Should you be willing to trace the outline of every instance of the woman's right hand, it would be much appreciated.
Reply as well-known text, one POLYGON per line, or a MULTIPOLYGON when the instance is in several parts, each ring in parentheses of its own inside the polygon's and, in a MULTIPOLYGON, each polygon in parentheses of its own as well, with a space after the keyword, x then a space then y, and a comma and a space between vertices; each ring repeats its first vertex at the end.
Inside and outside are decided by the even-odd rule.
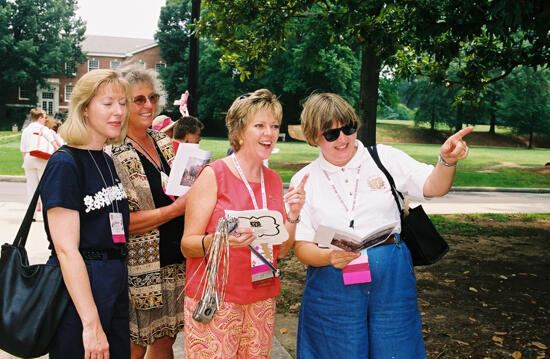
POLYGON ((238 227, 233 231, 229 235, 228 241, 230 246, 236 248, 241 247, 245 247, 252 243, 256 238, 256 236, 253 231, 251 227, 238 227))
POLYGON ((360 253, 352 252, 337 250, 331 250, 329 257, 330 264, 336 268, 341 269, 348 265, 349 263, 360 256, 360 253))
POLYGON ((109 344, 107 340, 106 336, 100 324, 96 325, 90 325, 84 326, 83 331, 83 342, 85 353, 85 359, 109 359, 109 344))

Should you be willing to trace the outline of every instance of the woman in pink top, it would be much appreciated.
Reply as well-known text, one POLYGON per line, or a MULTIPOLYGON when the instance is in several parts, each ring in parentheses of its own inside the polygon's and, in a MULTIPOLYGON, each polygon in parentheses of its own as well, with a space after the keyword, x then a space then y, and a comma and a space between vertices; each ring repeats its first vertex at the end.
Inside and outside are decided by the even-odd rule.
POLYGON ((278 174, 262 165, 262 161, 269 157, 277 141, 282 117, 282 108, 276 97, 268 90, 262 89, 239 97, 233 103, 226 116, 226 122, 231 146, 236 152, 232 155, 216 161, 204 168, 188 194, 184 232, 181 244, 182 253, 187 257, 187 284, 185 294, 185 358, 269 358, 272 344, 275 310, 275 298, 280 292, 280 278, 271 277, 266 279, 258 276, 251 251, 247 246, 256 238, 251 228, 238 227, 229 237, 229 275, 227 280, 224 304, 216 313, 212 321, 206 324, 195 321, 192 316, 203 290, 200 282, 205 266, 200 264, 212 241, 218 220, 225 215, 225 210, 249 210, 266 208, 280 212, 285 220, 285 225, 290 236, 284 244, 263 248, 265 256, 276 266, 276 259, 285 256, 293 245, 295 228, 305 198, 304 185, 307 177, 295 189, 291 187, 283 200, 283 185, 278 174), (288 205, 288 214, 285 209, 284 202, 288 205))

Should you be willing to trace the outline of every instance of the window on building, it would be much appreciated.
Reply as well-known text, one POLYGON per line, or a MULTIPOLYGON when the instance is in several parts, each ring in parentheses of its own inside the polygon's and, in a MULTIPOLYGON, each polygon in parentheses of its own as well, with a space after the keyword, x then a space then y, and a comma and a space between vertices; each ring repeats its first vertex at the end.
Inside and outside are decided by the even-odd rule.
POLYGON ((74 85, 70 84, 66 84, 65 87, 65 101, 68 102, 70 101, 70 99, 72 92, 74 88, 74 85))
POLYGON ((161 69, 166 68, 166 64, 161 62, 157 62, 155 65, 155 70, 158 74, 159 73, 161 69))
POLYGON ((31 86, 29 85, 19 86, 19 100, 27 100, 31 98, 34 92, 34 88, 31 86))
POLYGON ((115 70, 119 67, 120 63, 120 61, 112 60, 114 61, 110 61, 110 69, 115 70))
POLYGON ((99 61, 95 59, 91 59, 93 60, 88 60, 88 71, 94 70, 95 69, 99 69, 99 61))
POLYGON ((143 60, 139 60, 138 62, 137 60, 137 64, 144 69, 146 68, 146 64, 143 60))
POLYGON ((72 74, 76 74, 76 68, 75 63, 65 63, 65 69, 67 73, 72 74))

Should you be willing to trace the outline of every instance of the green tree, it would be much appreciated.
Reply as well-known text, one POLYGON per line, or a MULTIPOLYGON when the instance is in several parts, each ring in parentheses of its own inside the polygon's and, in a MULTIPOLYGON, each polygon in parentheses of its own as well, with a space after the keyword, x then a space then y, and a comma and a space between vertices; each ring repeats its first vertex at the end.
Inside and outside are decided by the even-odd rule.
MULTIPOLYGON (((62 74, 69 77, 73 75, 65 65, 70 69, 74 65, 85 61, 86 57, 81 50, 80 45, 84 38, 85 26, 82 20, 75 15, 76 0, 18 0, 12 1, 0 0, 0 80, 2 84, 0 88, 0 96, 3 100, 20 86, 28 86, 35 89, 39 86, 48 89, 47 79, 57 74, 62 74)), ((0 118, 5 118, 5 103, 0 99, 0 118)), ((34 90, 30 102, 35 104, 37 100, 34 90)))
POLYGON ((159 45, 161 56, 165 59, 167 66, 163 69, 161 69, 159 74, 168 96, 168 103, 172 104, 174 100, 179 99, 181 95, 188 89, 189 49, 190 39, 192 32, 189 27, 191 19, 191 0, 168 0, 165 5, 161 10, 157 31, 155 37, 159 45))
POLYGON ((361 67, 359 105, 365 131, 360 136, 368 145, 375 142, 376 115, 380 72, 384 66, 395 67, 398 77, 407 78, 423 73, 439 83, 457 84, 462 89, 456 101, 458 115, 455 127, 462 127, 464 108, 471 105, 462 102, 473 101, 478 90, 489 83, 505 76, 521 63, 530 66, 547 63, 550 58, 548 33, 550 6, 542 0, 515 2, 504 0, 489 0, 456 2, 451 0, 427 1, 414 1, 350 0, 343 2, 327 0, 272 0, 268 1, 232 0, 208 0, 203 3, 208 10, 201 20, 201 29, 213 38, 223 51, 222 62, 236 67, 242 79, 259 74, 268 67, 268 60, 280 50, 284 50, 288 39, 297 35, 293 28, 293 19, 313 18, 324 26, 330 41, 347 45, 361 52, 361 67), (501 74, 494 78, 489 78, 489 71, 499 69, 501 74), (453 61, 459 64, 451 74, 447 71, 453 61))
POLYGON ((508 126, 513 127, 518 134, 527 134, 529 138, 528 148, 532 148, 533 142, 533 138, 536 133, 541 134, 550 135, 550 71, 541 69, 537 71, 527 67, 520 67, 511 73, 505 80, 502 85, 501 99, 497 101, 498 107, 498 114, 508 126))

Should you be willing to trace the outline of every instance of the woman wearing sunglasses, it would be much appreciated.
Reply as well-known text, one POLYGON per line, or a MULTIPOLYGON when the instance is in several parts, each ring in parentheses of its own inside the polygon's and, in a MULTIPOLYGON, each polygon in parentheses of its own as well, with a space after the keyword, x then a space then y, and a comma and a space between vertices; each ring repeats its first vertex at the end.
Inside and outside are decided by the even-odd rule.
POLYGON ((169 174, 174 155, 172 140, 164 133, 150 129, 153 119, 157 115, 158 91, 157 80, 153 71, 136 68, 123 71, 131 87, 131 102, 129 108, 129 120, 127 136, 121 144, 112 148, 112 154, 118 174, 121 179, 128 197, 130 208, 130 237, 128 243, 128 267, 130 303, 130 331, 132 358, 143 358, 146 351, 149 358, 173 358, 172 346, 178 332, 183 329, 183 300, 177 301, 178 294, 182 292, 185 284, 184 259, 179 248, 184 225, 185 197, 175 198, 164 193, 165 179, 169 174))
MULTIPOLYGON (((360 123, 352 107, 340 96, 330 93, 313 94, 305 103, 301 116, 301 127, 308 144, 320 147, 321 153, 317 159, 297 173, 290 182, 295 187, 305 175, 310 175, 305 187, 307 196, 296 232, 295 254, 308 267, 298 326, 297 359, 314 358, 402 358, 415 359, 426 358, 421 328, 421 320, 417 302, 415 278, 409 251, 399 237, 399 225, 379 245, 359 253, 319 247, 313 238, 321 224, 361 237, 373 230, 393 222, 399 222, 400 214, 395 202, 387 179, 377 166, 368 151, 356 137, 360 123), (354 267, 346 267, 355 259, 354 267), (344 284, 345 271, 348 285, 344 284)), ((450 137, 441 148, 439 160, 435 167, 417 161, 398 149, 383 145, 376 146, 380 159, 392 176, 399 191, 417 198, 441 196, 447 193, 453 182, 457 161, 466 158, 469 149, 461 138, 474 129, 470 127, 450 137)))

